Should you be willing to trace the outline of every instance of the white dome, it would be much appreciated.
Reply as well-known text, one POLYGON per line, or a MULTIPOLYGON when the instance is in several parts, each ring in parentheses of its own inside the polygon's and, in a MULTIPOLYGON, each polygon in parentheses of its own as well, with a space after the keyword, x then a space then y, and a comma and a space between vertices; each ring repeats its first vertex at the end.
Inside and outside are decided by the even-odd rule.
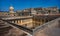
POLYGON ((14 9, 11 5, 10 8, 10 9, 14 9))

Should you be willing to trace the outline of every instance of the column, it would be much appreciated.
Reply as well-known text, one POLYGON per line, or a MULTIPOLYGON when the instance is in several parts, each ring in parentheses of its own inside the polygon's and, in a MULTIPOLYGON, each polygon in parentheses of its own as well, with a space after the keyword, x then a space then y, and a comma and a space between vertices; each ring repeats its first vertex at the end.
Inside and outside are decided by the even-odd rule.
POLYGON ((11 22, 14 23, 14 21, 11 22))
POLYGON ((15 19, 14 22, 15 24, 15 19))
POLYGON ((17 19, 17 23, 18 25, 18 21, 17 19))
POLYGON ((17 19, 17 23, 20 24, 21 24, 19 19, 18 21, 17 19))
POLYGON ((35 26, 35 17, 33 17, 33 29, 35 26))
POLYGON ((22 19, 21 21, 21 26, 22 24, 22 19))
POLYGON ((16 25, 17 24, 17 20, 15 20, 16 25))

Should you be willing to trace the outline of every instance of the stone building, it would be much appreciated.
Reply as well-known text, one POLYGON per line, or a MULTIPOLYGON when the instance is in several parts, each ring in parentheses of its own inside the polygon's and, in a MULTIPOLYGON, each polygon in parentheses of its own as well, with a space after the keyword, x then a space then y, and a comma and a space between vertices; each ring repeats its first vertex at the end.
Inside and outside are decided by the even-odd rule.
POLYGON ((0 16, 10 16, 8 11, 0 11, 0 16))
POLYGON ((31 14, 30 10, 26 9, 25 9, 21 11, 17 11, 15 12, 19 15, 17 16, 30 16, 31 14))
POLYGON ((59 8, 57 7, 50 7, 46 8, 34 8, 35 11, 36 9, 36 13, 39 14, 58 14, 59 12, 59 8))
POLYGON ((10 16, 15 16, 15 14, 14 9, 11 5, 9 9, 10 16))
POLYGON ((13 7, 11 5, 9 8, 9 11, 0 11, 0 16, 18 16, 16 12, 15 12, 13 7))
POLYGON ((37 11, 33 8, 31 8, 31 13, 32 15, 37 14, 37 11))

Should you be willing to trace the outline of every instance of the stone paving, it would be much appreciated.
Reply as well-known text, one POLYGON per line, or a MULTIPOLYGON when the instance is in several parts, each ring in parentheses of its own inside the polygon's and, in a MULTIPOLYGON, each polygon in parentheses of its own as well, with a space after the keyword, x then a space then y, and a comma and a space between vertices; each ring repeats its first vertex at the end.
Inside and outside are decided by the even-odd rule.
MULTIPOLYGON (((54 22, 53 23, 49 23, 47 24, 51 24, 45 27, 43 27, 45 28, 39 31, 35 32, 34 36, 60 36, 60 26, 59 28, 60 24, 59 26, 60 22, 59 24, 58 21, 54 20, 54 22)), ((59 19, 58 18, 58 20, 59 20, 59 19)))

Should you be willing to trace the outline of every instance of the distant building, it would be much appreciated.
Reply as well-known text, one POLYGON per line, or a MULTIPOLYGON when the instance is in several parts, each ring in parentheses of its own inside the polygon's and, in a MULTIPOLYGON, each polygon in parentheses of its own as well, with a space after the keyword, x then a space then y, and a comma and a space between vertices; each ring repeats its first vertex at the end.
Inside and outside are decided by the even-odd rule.
POLYGON ((14 9, 11 5, 9 9, 10 11, 9 10, 10 16, 15 16, 15 14, 14 9))
POLYGON ((10 6, 9 9, 9 11, 8 12, 4 11, 5 12, 1 11, 0 12, 0 17, 1 15, 6 16, 29 16, 33 15, 31 16, 38 14, 48 14, 46 15, 51 14, 59 14, 59 8, 58 7, 54 7, 42 8, 30 8, 22 10, 16 10, 18 11, 14 12, 14 7, 10 6))
POLYGON ((37 13, 37 11, 33 8, 31 8, 31 14, 33 15, 37 13))
POLYGON ((7 11, 0 11, 0 16, 9 16, 9 12, 7 11))
POLYGON ((46 8, 34 8, 37 12, 39 14, 58 14, 59 13, 59 9, 56 7, 50 7, 46 8))
POLYGON ((15 12, 19 15, 17 16, 30 16, 31 15, 31 11, 27 9, 25 9, 21 11, 17 11, 15 12))
POLYGON ((14 9, 11 5, 9 8, 9 11, 0 11, 0 16, 17 16, 17 14, 18 13, 14 12, 14 9))

